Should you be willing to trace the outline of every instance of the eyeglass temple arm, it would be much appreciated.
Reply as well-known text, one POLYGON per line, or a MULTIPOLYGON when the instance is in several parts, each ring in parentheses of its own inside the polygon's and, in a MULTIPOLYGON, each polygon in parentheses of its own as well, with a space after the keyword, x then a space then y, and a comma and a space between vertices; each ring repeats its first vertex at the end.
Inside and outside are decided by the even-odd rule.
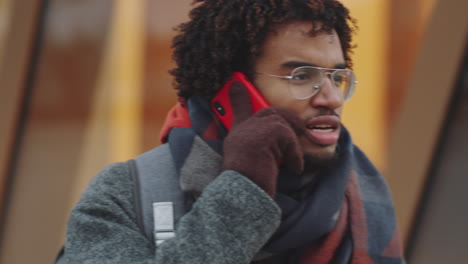
MULTIPOLYGON (((287 80, 293 79, 293 76, 286 76, 276 75, 264 73, 258 72, 255 73, 265 75, 267 76, 280 78, 285 79, 289 79, 287 80)), ((357 84, 358 84, 358 81, 355 81, 352 83, 357 84)), ((329 74, 331 75, 331 73, 326 73, 329 74)))
POLYGON ((264 73, 258 72, 255 73, 265 75, 267 76, 280 78, 285 79, 289 79, 287 80, 293 79, 293 76, 286 76, 276 75, 264 73))

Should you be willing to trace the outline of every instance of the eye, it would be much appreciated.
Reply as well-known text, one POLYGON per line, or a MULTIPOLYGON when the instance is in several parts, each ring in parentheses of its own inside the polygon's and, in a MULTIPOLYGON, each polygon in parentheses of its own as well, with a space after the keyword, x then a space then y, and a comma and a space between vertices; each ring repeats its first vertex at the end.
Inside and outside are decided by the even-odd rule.
POLYGON ((339 84, 340 83, 344 81, 344 77, 339 75, 335 75, 334 78, 334 82, 339 84))
POLYGON ((294 78, 292 78, 293 80, 302 81, 310 80, 311 78, 310 74, 306 73, 307 72, 303 72, 301 73, 297 73, 292 76, 294 78))
POLYGON ((322 74, 320 70, 318 69, 306 67, 302 68, 303 67, 295 69, 292 73, 292 77, 290 81, 291 84, 301 86, 307 86, 311 84, 319 83, 322 79, 322 74))
POLYGON ((336 72, 334 76, 333 77, 333 81, 334 81, 336 85, 341 85, 341 84, 346 82, 348 81, 348 77, 346 73, 347 72, 336 72))

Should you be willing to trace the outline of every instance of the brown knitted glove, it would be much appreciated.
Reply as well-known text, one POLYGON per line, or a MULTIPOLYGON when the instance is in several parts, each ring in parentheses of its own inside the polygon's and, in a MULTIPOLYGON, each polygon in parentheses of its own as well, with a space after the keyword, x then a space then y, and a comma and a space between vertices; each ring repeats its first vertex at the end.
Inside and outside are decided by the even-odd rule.
POLYGON ((294 173, 302 173, 304 164, 303 155, 297 137, 304 133, 304 124, 295 114, 285 109, 273 108, 264 108, 249 118, 250 101, 244 96, 248 96, 244 90, 242 85, 236 85, 231 88, 233 91, 231 98, 233 109, 235 115, 233 128, 229 133, 224 142, 224 154, 223 169, 236 171, 249 178, 273 197, 276 192, 276 183, 279 169, 277 164, 281 163, 294 173))

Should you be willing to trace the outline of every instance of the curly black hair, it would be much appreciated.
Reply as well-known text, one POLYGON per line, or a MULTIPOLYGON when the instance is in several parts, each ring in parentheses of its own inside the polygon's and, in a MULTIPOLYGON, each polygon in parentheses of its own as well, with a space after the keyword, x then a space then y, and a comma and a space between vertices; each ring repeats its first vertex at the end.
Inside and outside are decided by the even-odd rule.
POLYGON ((349 15, 349 10, 336 0, 195 0, 193 4, 197 4, 190 13, 190 21, 183 23, 176 28, 179 32, 173 40, 172 46, 174 49, 173 58, 178 66, 169 72, 174 76, 174 85, 178 92, 179 98, 183 101, 195 94, 209 98, 213 97, 216 93, 235 71, 244 72, 248 77, 255 60, 260 56, 263 43, 268 33, 278 25, 285 24, 296 21, 311 21, 314 26, 309 33, 312 37, 320 32, 330 32, 335 29, 339 37, 348 69, 352 67, 352 61, 350 57, 353 47, 351 43, 353 33, 356 29, 356 21, 349 15), (317 26, 317 22, 321 22, 321 27, 317 26))

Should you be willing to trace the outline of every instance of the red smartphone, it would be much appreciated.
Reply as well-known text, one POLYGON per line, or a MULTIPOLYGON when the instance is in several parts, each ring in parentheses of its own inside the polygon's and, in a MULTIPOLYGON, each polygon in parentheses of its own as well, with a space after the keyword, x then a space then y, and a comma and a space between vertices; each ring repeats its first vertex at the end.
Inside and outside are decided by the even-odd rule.
POLYGON ((230 100, 229 93, 230 87, 236 82, 241 83, 246 89, 248 93, 252 108, 252 114, 262 109, 270 106, 264 98, 250 81, 248 81, 246 77, 243 73, 239 72, 235 72, 230 80, 222 87, 211 101, 211 107, 217 116, 228 131, 231 130, 234 118, 234 115, 230 100))

